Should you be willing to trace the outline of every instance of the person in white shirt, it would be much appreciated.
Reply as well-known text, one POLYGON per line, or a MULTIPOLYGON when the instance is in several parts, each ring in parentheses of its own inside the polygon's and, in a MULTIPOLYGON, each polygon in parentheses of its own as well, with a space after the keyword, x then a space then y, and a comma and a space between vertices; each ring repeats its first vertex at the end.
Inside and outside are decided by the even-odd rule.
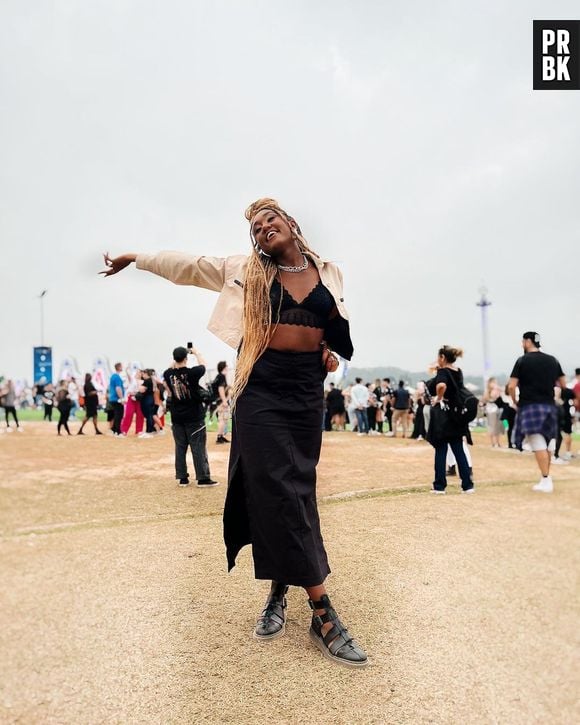
POLYGON ((358 435, 363 435, 368 434, 369 429, 367 413, 367 409, 369 402, 369 390, 362 382, 362 378, 356 378, 356 383, 351 389, 350 393, 352 402, 355 406, 355 413, 357 421, 358 431, 358 435))
POLYGON ((76 417, 76 412, 80 410, 79 399, 79 389, 75 378, 73 376, 68 383, 68 395, 72 403, 72 406, 70 412, 70 417, 74 420, 76 417))

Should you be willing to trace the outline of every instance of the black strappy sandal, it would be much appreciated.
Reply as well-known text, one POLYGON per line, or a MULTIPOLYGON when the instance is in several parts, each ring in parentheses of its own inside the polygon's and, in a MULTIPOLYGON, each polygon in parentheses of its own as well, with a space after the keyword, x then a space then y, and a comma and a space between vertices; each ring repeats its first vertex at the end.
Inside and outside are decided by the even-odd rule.
POLYGON ((287 606, 287 601, 285 597, 289 587, 282 583, 273 583, 273 585, 261 615, 257 621, 256 627, 253 635, 255 639, 262 641, 274 639, 283 635, 285 630, 285 610, 287 606))
POLYGON ((327 595, 323 595, 319 601, 308 600, 309 605, 313 612, 312 622, 309 632, 311 639, 325 657, 335 662, 351 667, 365 667, 368 663, 368 658, 364 651, 349 634, 347 628, 342 624, 327 595), (326 634, 322 635, 322 626, 330 621, 333 625, 326 634), (313 610, 325 610, 324 614, 318 616, 313 610))

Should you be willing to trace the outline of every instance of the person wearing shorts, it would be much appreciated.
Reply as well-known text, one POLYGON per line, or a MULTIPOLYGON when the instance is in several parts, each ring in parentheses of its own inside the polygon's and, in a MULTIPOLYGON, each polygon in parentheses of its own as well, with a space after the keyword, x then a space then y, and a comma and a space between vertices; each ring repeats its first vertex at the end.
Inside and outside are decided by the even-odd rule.
POLYGON ((520 448, 524 437, 534 453, 542 478, 532 489, 538 492, 549 493, 553 492, 553 482, 550 473, 551 455, 555 450, 558 427, 558 414, 554 398, 554 388, 557 383, 563 391, 566 387, 566 379, 560 364, 556 358, 540 351, 540 337, 537 332, 529 331, 524 333, 522 343, 524 354, 516 362, 512 371, 508 385, 509 394, 515 402, 516 398, 516 390, 520 389, 514 435, 516 447, 520 448))

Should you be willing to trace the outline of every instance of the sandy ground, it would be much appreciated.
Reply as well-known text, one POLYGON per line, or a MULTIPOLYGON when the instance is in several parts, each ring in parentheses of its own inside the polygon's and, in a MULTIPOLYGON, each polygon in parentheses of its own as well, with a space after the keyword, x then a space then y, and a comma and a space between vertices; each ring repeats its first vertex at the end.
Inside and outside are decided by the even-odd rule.
POLYGON ((213 489, 179 488, 173 479, 171 435, 149 440, 86 437, 56 438, 54 426, 30 423, 23 434, 0 435, 0 531, 2 579, 0 645, 0 723, 570 723, 580 721, 580 545, 580 459, 554 470, 556 490, 552 496, 532 493, 529 486, 539 478, 531 456, 490 450, 481 435, 473 451, 477 493, 459 496, 454 478, 447 496, 431 496, 432 449, 425 443, 339 433, 325 434, 319 477, 320 513, 333 573, 326 583, 342 618, 367 650, 372 665, 357 672, 327 662, 308 640, 309 613, 303 591, 291 589, 286 636, 269 644, 255 642, 250 635, 265 595, 265 583, 254 581, 249 550, 245 550, 232 574, 227 575, 221 536, 227 450, 210 442, 211 473, 223 484, 213 489))

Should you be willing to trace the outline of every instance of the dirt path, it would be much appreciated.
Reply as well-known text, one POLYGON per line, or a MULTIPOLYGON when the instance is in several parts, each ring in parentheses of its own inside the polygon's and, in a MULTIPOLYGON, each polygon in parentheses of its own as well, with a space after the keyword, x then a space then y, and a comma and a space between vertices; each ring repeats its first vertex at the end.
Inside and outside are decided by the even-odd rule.
MULTIPOLYGON (((373 663, 366 670, 353 672, 326 662, 307 639, 309 613, 303 592, 291 589, 286 637, 264 646, 249 637, 264 597, 264 583, 254 581, 248 550, 230 576, 225 571, 220 518, 225 485, 210 490, 180 489, 172 479, 171 438, 148 440, 55 439, 52 428, 38 424, 0 440, 2 599, 0 641, 0 721, 8 723, 532 723, 568 723, 580 720, 579 677, 580 461, 555 470, 556 492, 548 497, 529 491, 537 476, 530 456, 490 451, 480 439, 473 452, 477 495, 429 496, 432 455, 427 445, 410 441, 359 438, 346 434, 325 435, 319 485, 322 524, 333 572, 327 583, 342 618, 365 646, 373 663)), ((224 482, 227 452, 211 443, 210 458, 213 476, 224 482)))

